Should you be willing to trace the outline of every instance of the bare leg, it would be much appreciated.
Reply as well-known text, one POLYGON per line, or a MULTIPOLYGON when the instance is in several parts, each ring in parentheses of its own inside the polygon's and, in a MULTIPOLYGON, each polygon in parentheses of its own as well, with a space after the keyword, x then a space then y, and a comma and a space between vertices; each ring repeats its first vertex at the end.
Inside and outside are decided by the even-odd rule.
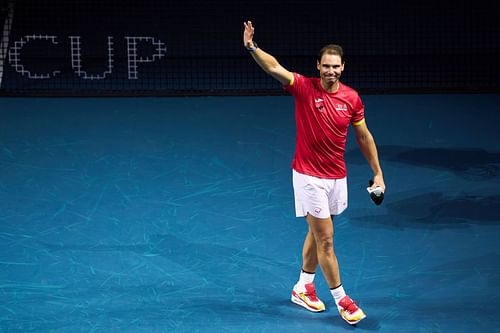
MULTIPOLYGON (((317 297, 314 285, 313 283, 314 275, 306 274, 301 272, 299 280, 293 289, 291 300, 292 302, 304 307, 309 310, 315 312, 320 312, 325 310, 325 304, 317 297)), ((315 237, 310 227, 304 241, 302 255, 303 257, 302 270, 307 273, 315 273, 318 265, 317 247, 315 237)))
POLYGON ((338 287, 341 283, 338 262, 334 251, 333 240, 333 235, 334 231, 332 218, 325 218, 327 219, 317 218, 309 214, 305 217, 309 225, 309 231, 305 241, 303 253, 307 255, 303 255, 304 259, 304 270, 313 266, 314 263, 319 264, 323 274, 330 288, 338 287), (312 241, 314 241, 316 245, 316 263, 314 260, 312 252, 309 248, 312 241))
POLYGON ((310 228, 304 241, 302 253, 303 261, 302 269, 307 272, 312 273, 316 272, 317 267, 318 263, 317 252, 316 248, 317 248, 315 239, 313 234, 310 228))

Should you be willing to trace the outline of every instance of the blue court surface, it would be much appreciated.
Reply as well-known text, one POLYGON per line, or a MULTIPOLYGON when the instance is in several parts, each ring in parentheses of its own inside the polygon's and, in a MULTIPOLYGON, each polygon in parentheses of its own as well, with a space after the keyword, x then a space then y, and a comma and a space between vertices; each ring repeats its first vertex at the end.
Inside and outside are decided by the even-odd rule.
POLYGON ((316 278, 317 291, 328 307, 324 313, 310 313, 290 302, 290 294, 301 267, 301 245, 306 232, 305 221, 294 216, 290 165, 294 147, 295 127, 292 97, 66 98, 0 98, 0 332, 252 332, 453 332, 500 332, 500 128, 500 95, 429 95, 364 95, 367 123, 377 141, 387 187, 385 202, 380 206, 373 205, 365 189, 372 173, 360 153, 351 132, 346 150, 350 205, 346 212, 335 218, 335 242, 345 289, 367 313, 367 318, 353 328, 340 319, 321 273, 316 278))

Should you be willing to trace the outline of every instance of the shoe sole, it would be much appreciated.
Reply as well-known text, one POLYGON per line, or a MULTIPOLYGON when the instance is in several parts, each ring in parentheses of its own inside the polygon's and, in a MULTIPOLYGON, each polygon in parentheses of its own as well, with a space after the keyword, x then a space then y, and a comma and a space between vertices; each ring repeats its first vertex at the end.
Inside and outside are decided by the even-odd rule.
POLYGON ((309 305, 299 298, 295 297, 292 294, 291 299, 291 301, 296 304, 303 307, 312 312, 322 312, 326 310, 324 309, 317 309, 309 306, 309 305))
POLYGON ((342 316, 342 315, 341 313, 341 318, 345 320, 345 321, 351 325, 355 325, 361 321, 362 320, 366 318, 366 315, 364 315, 359 319, 354 321, 350 321, 342 316))

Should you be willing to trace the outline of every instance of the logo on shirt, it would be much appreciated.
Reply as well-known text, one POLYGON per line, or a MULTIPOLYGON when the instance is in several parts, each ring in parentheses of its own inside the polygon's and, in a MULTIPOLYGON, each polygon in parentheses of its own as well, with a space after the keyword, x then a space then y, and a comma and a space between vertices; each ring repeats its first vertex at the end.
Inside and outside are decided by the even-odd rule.
POLYGON ((319 112, 323 112, 324 110, 324 102, 322 98, 314 98, 314 101, 315 107, 319 112))
POLYGON ((334 109, 335 107, 336 111, 348 111, 347 105, 344 103, 337 103, 335 104, 334 105, 334 109))

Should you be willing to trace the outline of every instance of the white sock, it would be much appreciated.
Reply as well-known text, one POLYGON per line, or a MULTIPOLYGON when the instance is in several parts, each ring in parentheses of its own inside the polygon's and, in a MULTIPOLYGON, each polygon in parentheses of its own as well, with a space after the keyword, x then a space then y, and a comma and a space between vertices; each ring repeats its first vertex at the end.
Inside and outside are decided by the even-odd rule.
POLYGON ((341 299, 346 296, 346 294, 342 285, 339 286, 339 287, 332 289, 330 289, 331 294, 333 297, 338 308, 339 305, 338 305, 341 299))
POLYGON ((305 285, 313 282, 314 281, 315 273, 308 273, 301 270, 301 271, 298 282, 297 281, 297 286, 302 289, 305 289, 305 285))

